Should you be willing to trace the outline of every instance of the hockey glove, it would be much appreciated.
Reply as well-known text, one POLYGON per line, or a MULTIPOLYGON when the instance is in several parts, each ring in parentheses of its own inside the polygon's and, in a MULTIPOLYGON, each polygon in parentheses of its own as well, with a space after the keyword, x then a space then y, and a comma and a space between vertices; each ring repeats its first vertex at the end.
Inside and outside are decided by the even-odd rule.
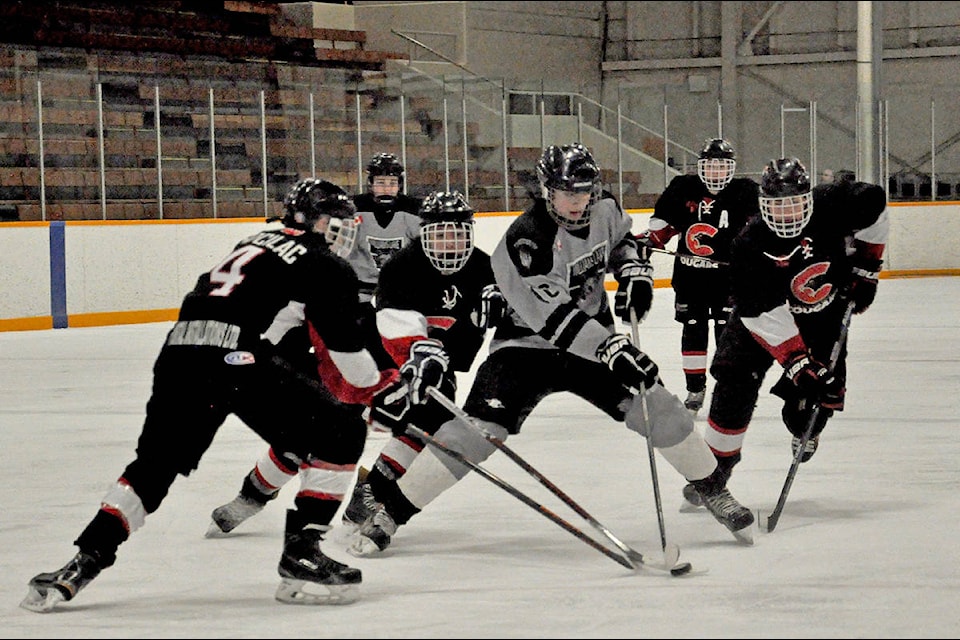
POLYGON ((403 435, 406 431, 407 423, 405 417, 410 408, 410 391, 405 381, 398 379, 384 387, 373 396, 371 403, 370 421, 375 422, 390 430, 394 435, 403 435))
POLYGON ((409 360, 400 367, 400 374, 403 380, 408 384, 410 392, 410 400, 415 404, 425 403, 429 398, 427 391, 430 387, 440 388, 449 366, 449 358, 441 342, 434 340, 420 340, 411 344, 409 360))
POLYGON ((475 326, 481 329, 487 329, 494 328, 506 314, 506 302, 496 284, 491 284, 486 286, 481 290, 478 308, 471 313, 471 320, 475 326))
POLYGON ((620 334, 612 334, 600 344, 597 350, 597 356, 600 361, 607 365, 622 385, 636 395, 651 387, 659 380, 658 375, 659 371, 657 365, 644 353, 631 343, 627 336, 620 334))
POLYGON ((823 408, 838 409, 843 407, 844 386, 827 368, 824 364, 812 358, 806 353, 802 353, 793 357, 787 364, 785 368, 785 374, 804 395, 819 403, 823 408))
POLYGON ((879 272, 883 261, 869 261, 869 264, 865 263, 853 267, 851 277, 848 294, 854 305, 853 314, 860 314, 867 310, 874 301, 877 289, 879 272))
POLYGON ((618 289, 615 295, 614 304, 614 313, 625 321, 630 321, 630 311, 635 310, 638 321, 642 320, 650 310, 653 297, 653 289, 652 266, 647 262, 632 260, 622 265, 615 277, 618 283, 618 289))

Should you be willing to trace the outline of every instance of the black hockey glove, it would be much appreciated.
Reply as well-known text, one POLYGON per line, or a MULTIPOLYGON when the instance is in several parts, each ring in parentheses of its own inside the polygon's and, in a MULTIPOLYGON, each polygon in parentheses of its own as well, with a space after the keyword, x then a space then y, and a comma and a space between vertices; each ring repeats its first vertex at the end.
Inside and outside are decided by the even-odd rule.
POLYGON ((398 379, 383 388, 374 395, 371 404, 370 421, 378 423, 389 430, 395 435, 403 435, 406 431, 407 423, 405 417, 410 408, 410 389, 404 380, 398 379))
POLYGON ((653 288, 652 267, 649 262, 632 260, 623 264, 615 275, 618 285, 614 301, 614 311, 616 315, 625 321, 630 321, 630 311, 634 309, 638 321, 642 321, 650 309, 653 297, 653 288))
POLYGON ((879 272, 883 262, 878 260, 864 262, 853 267, 851 277, 848 294, 854 305, 853 314, 860 314, 867 310, 874 301, 877 289, 879 272))
POLYGON ((487 329, 494 328, 506 314, 506 302, 496 284, 491 284, 486 286, 481 290, 478 308, 471 313, 471 320, 475 326, 481 329, 487 329))
POLYGON ((410 392, 410 400, 415 404, 425 403, 429 398, 427 390, 430 386, 439 389, 447 372, 450 360, 441 342, 434 340, 420 340, 411 344, 409 359, 400 368, 401 377, 408 384, 410 392))
POLYGON ((631 343, 627 336, 620 334, 612 334, 599 345, 596 354, 599 360, 608 366, 620 383, 634 394, 638 393, 653 386, 659 379, 658 375, 659 371, 657 365, 644 353, 631 343))
POLYGON ((828 369, 824 364, 812 358, 806 352, 795 356, 785 365, 785 376, 792 381, 805 396, 810 398, 826 408, 834 409, 843 408, 844 386, 828 369))

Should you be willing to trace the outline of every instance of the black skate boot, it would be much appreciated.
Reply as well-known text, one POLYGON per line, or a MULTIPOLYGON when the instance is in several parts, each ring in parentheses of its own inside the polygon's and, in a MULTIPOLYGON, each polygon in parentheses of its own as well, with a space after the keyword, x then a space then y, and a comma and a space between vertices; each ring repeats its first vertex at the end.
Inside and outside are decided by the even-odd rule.
POLYGON ((725 480, 728 475, 719 468, 711 476, 691 483, 703 504, 712 515, 731 532, 739 542, 749 545, 753 545, 753 533, 752 528, 755 518, 753 513, 737 501, 725 486, 725 480))
POLYGON ((368 520, 373 517, 380 505, 374 496, 371 484, 365 480, 368 472, 365 468, 361 467, 355 487, 350 500, 345 508, 342 518, 342 523, 355 530, 360 527, 368 520))
POLYGON ((393 536, 399 528, 394 519, 384 506, 380 505, 373 517, 369 519, 358 529, 353 541, 347 551, 355 557, 363 557, 376 555, 384 551, 390 544, 393 536))
POLYGON ((320 543, 330 526, 305 523, 297 510, 288 510, 284 547, 278 567, 278 571, 282 579, 275 596, 278 601, 294 604, 347 604, 355 601, 359 596, 358 588, 362 580, 361 571, 338 562, 324 555, 320 548, 320 543), (327 593, 317 593, 304 589, 308 584, 323 586, 327 593))
POLYGON ((62 568, 58 571, 40 574, 31 579, 28 586, 29 592, 19 605, 28 610, 41 613, 49 612, 60 602, 72 600, 77 594, 82 589, 100 573, 102 566, 97 556, 80 551, 62 568))
POLYGON ((692 413, 695 414, 701 409, 704 403, 706 391, 704 388, 698 391, 689 391, 686 399, 684 403, 685 408, 692 413))
POLYGON ((697 511, 706 506, 693 483, 689 483, 682 488, 683 501, 679 511, 684 513, 697 511))
MULTIPOLYGON (((800 462, 803 463, 809 461, 817 451, 819 439, 819 435, 817 435, 808 439, 804 447, 803 454, 801 455, 800 462)), ((792 452, 795 458, 796 457, 801 443, 801 438, 793 435, 791 446, 792 452)))

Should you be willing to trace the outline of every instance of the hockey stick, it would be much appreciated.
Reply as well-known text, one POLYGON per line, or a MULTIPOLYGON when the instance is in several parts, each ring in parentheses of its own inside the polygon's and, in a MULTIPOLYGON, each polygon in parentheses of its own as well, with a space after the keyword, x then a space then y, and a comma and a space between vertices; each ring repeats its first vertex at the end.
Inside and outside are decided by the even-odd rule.
POLYGON ((480 465, 470 460, 458 451, 450 448, 426 432, 412 424, 408 424, 407 431, 435 447, 447 455, 465 465, 522 502, 526 504, 581 540, 628 569, 635 570, 639 568, 633 558, 624 557, 598 542, 548 508, 542 505, 480 465))
POLYGON ((674 251, 668 249, 655 247, 647 245, 644 245, 646 249, 653 252, 660 253, 683 258, 685 257, 693 259, 698 259, 713 263, 722 266, 729 266, 729 262, 720 260, 706 256, 680 254, 674 251))
MULTIPOLYGON (((765 531, 772 532, 777 525, 785 505, 787 497, 801 462, 805 447, 811 436, 819 414, 820 404, 816 404, 812 407, 808 422, 790 467, 775 508, 766 521, 765 531)), ((846 340, 855 302, 850 300, 841 321, 840 332, 831 352, 829 364, 831 372, 835 369, 841 352, 846 340)), ((762 518, 758 517, 758 521, 763 522, 762 518)))
MULTIPOLYGON (((650 465, 655 503, 662 549, 666 552, 667 545, 663 511, 657 471, 654 447, 651 440, 652 430, 649 419, 645 390, 641 390, 639 396, 645 425, 648 432, 645 437, 650 465)), ((630 316, 631 332, 633 345, 639 349, 639 323, 635 309, 630 309, 630 316)))
POLYGON ((430 387, 427 391, 431 397, 449 411, 460 421, 476 431, 542 484, 622 551, 635 570, 644 567, 667 571, 676 576, 680 576, 690 572, 693 566, 688 563, 678 564, 680 549, 672 544, 669 549, 663 544, 664 565, 647 563, 643 555, 623 542, 598 521, 561 489, 509 447, 499 438, 491 434, 474 423, 465 412, 436 388, 430 387))

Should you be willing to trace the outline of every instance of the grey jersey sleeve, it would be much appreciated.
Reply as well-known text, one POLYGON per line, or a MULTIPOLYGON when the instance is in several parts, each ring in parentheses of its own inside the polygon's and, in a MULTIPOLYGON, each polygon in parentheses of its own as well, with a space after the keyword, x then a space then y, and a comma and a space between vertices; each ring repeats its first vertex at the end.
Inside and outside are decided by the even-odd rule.
POLYGON ((604 278, 611 250, 624 236, 623 213, 614 205, 607 210, 603 205, 611 201, 601 201, 594 213, 588 238, 575 237, 554 225, 542 216, 525 215, 514 223, 491 255, 491 263, 497 283, 512 311, 510 319, 517 329, 510 341, 513 345, 546 348, 558 348, 590 360, 597 361, 596 352, 600 343, 610 336, 612 330, 598 319, 599 314, 609 314, 604 285, 604 278), (524 338, 522 328, 528 329, 524 338))

